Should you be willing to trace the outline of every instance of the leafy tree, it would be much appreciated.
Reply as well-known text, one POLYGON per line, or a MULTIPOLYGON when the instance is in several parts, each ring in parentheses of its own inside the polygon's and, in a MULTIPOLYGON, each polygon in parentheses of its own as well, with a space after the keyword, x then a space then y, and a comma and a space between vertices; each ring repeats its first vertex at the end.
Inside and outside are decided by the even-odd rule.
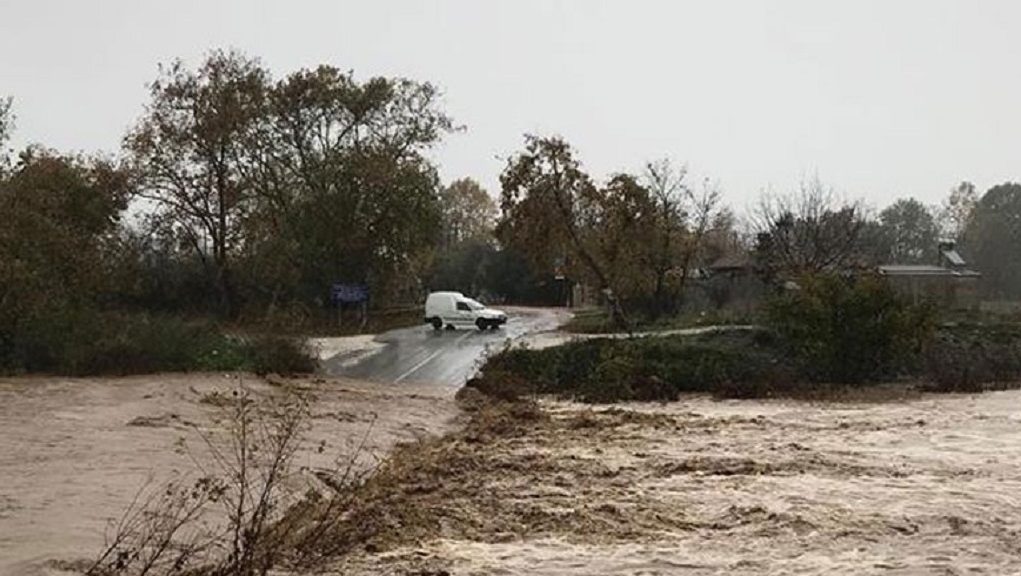
POLYGON ((767 323, 776 332, 794 360, 802 364, 801 369, 814 380, 825 382, 860 383, 891 376, 915 359, 932 337, 935 327, 933 309, 928 305, 914 305, 901 298, 889 284, 879 277, 866 275, 849 277, 833 274, 817 274, 799 277, 799 290, 787 292, 770 300, 767 307, 767 323))
POLYGON ((719 192, 709 184, 696 191, 684 184, 685 172, 665 160, 650 163, 641 177, 623 173, 614 175, 603 185, 595 185, 583 171, 568 144, 559 138, 530 137, 526 138, 526 151, 512 158, 503 174, 502 217, 497 233, 502 242, 527 254, 536 270, 564 269, 576 279, 596 285, 606 294, 618 325, 625 325, 622 302, 653 317, 676 310, 691 268, 696 266, 705 253, 706 239, 719 214, 719 192))
POLYGON ((482 186, 470 178, 463 178, 453 182, 440 191, 440 205, 442 213, 442 246, 452 246, 465 241, 491 237, 498 215, 496 204, 482 186))
POLYGON ((434 247, 440 229, 437 174, 423 153, 456 127, 438 105, 439 93, 433 85, 402 79, 373 78, 363 83, 333 67, 322 66, 312 70, 301 70, 276 83, 270 91, 271 110, 268 121, 249 137, 248 145, 254 152, 248 168, 259 206, 250 219, 250 233, 259 241, 251 243, 251 250, 273 261, 274 294, 288 286, 306 300, 322 294, 332 281, 367 282, 383 293, 416 288, 422 253, 434 247))
POLYGON ((265 107, 268 73, 257 61, 236 52, 215 51, 211 54, 197 71, 186 70, 180 60, 162 70, 159 78, 150 85, 150 102, 142 119, 127 136, 125 145, 141 180, 141 195, 158 204, 163 223, 189 244, 210 274, 218 292, 221 311, 231 317, 237 313, 237 294, 232 278, 232 262, 243 243, 242 225, 251 208, 252 186, 243 169, 246 153, 244 137, 259 120, 265 107))
MULTIPOLYGON (((534 269, 551 273, 558 267, 565 267, 573 243, 580 244, 575 215, 575 204, 582 193, 591 193, 593 185, 576 160, 568 144, 559 138, 544 138, 526 135, 526 150, 511 159, 501 176, 501 217, 496 234, 504 246, 512 246, 529 260, 534 269), (566 214, 567 222, 562 220, 566 214)), ((572 258, 572 269, 576 264, 572 258)))
POLYGON ((151 100, 145 116, 129 134, 125 144, 140 176, 143 196, 159 206, 154 221, 163 227, 159 237, 188 246, 203 267, 218 295, 220 312, 234 317, 245 302, 268 303, 270 312, 283 301, 322 302, 330 284, 339 281, 369 283, 383 300, 401 291, 417 292, 424 254, 435 244, 439 228, 438 177, 423 152, 456 127, 438 107, 438 91, 434 86, 403 79, 373 78, 363 83, 331 66, 300 70, 275 83, 260 62, 237 52, 213 52, 196 71, 186 70, 179 61, 164 71, 151 88, 151 100))
POLYGON ((599 217, 590 214, 598 204, 599 192, 576 158, 568 143, 559 137, 542 138, 528 135, 525 150, 512 157, 501 176, 501 207, 503 215, 498 233, 505 244, 513 246, 528 256, 538 270, 555 270, 561 261, 569 268, 590 278, 607 295, 615 324, 625 328, 629 327, 620 302, 614 291, 610 269, 598 257, 597 249, 583 228, 585 222, 591 223, 599 217))
POLYGON ((437 199, 438 179, 432 167, 424 161, 397 163, 385 155, 370 156, 361 154, 345 168, 336 188, 325 194, 309 196, 301 201, 300 226, 287 232, 298 247, 302 282, 307 295, 321 291, 335 281, 364 282, 373 286, 379 296, 394 298, 404 289, 415 290, 420 271, 411 269, 417 262, 415 255, 435 244, 439 221, 437 199), (402 278, 411 284, 399 282, 402 278))
POLYGON ((497 290, 487 282, 486 274, 497 252, 493 235, 498 212, 495 203, 486 191, 476 182, 468 177, 453 182, 441 190, 439 204, 441 215, 441 240, 429 275, 428 286, 435 290, 455 290, 470 294, 480 294, 484 292, 493 295, 497 290))
POLYGON ((878 255, 883 262, 908 264, 935 263, 937 256, 939 230, 934 217, 924 204, 913 198, 898 200, 879 213, 879 248, 878 255))
POLYGON ((127 175, 107 161, 60 155, 40 148, 31 148, 22 154, 12 174, 0 184, 0 259, 0 367, 46 368, 62 351, 62 343, 82 327, 75 321, 79 314, 100 304, 100 296, 110 291, 109 280, 110 263, 106 257, 106 246, 113 241, 120 216, 126 205, 130 190, 127 175))
POLYGON ((481 238, 464 241, 440 251, 435 260, 427 285, 432 290, 452 290, 474 295, 478 295, 484 292, 493 292, 487 282, 486 273, 497 251, 491 242, 481 238))
POLYGON ((994 186, 979 200, 965 230, 964 241, 972 262, 983 275, 982 284, 984 291, 993 296, 1014 298, 1021 297, 1021 211, 1021 184, 1011 182, 994 186))
POLYGON ((647 187, 643 186, 636 177, 626 174, 617 174, 608 181, 605 186, 594 188, 579 203, 580 222, 586 243, 593 247, 593 253, 606 271, 610 288, 621 298, 632 303, 648 296, 652 290, 653 276, 648 273, 649 267, 655 260, 653 249, 657 239, 657 213, 655 203, 647 187))
POLYGON ((551 305, 563 305, 570 297, 563 292, 570 289, 570 283, 563 281, 555 281, 551 274, 538 274, 530 264, 527 258, 512 247, 503 247, 490 254, 485 262, 482 273, 482 291, 490 295, 495 299, 528 304, 551 305))

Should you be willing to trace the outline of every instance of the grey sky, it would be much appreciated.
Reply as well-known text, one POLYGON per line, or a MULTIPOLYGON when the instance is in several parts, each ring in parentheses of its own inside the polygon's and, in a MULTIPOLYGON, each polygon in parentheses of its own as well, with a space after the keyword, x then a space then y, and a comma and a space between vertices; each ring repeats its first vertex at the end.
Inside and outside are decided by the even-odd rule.
POLYGON ((126 128, 140 114, 158 63, 180 57, 193 66, 209 48, 235 47, 260 57, 279 76, 298 67, 327 63, 355 71, 357 76, 398 75, 435 82, 445 90, 447 110, 469 130, 451 137, 436 153, 444 179, 474 176, 496 194, 502 157, 520 148, 524 132, 561 134, 576 146, 586 167, 598 178, 619 170, 638 170, 645 160, 668 155, 689 165, 695 176, 717 179, 729 202, 742 209, 766 186, 783 191, 815 173, 842 193, 882 207, 893 197, 911 195, 936 203, 956 181, 971 179, 983 190, 995 183, 1021 178, 1021 2, 1008 0, 796 1, 448 1, 278 1, 0 0, 0 94, 14 95, 18 122, 15 144, 39 142, 61 149, 115 151, 126 128))

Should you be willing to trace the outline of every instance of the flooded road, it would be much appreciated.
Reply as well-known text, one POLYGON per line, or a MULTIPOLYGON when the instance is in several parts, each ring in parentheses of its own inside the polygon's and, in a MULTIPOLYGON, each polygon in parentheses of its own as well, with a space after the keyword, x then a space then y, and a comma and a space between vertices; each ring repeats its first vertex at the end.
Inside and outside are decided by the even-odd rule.
POLYGON ((512 342, 556 329, 565 319, 565 311, 550 309, 508 308, 509 321, 502 329, 482 332, 474 329, 451 331, 437 331, 425 325, 391 331, 376 338, 383 346, 373 353, 358 359, 353 363, 343 354, 323 361, 323 370, 328 374, 391 384, 416 383, 438 385, 451 390, 458 388, 474 373, 480 361, 488 351, 495 351, 512 342))

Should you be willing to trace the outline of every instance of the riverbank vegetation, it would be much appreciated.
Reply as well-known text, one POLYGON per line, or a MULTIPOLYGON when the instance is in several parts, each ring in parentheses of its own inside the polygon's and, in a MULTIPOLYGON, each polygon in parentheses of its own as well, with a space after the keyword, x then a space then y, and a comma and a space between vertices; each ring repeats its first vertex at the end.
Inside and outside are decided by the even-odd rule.
POLYGON ((685 393, 707 393, 721 397, 822 397, 899 381, 929 391, 974 391, 1011 385, 1021 379, 1021 333, 1015 324, 939 324, 937 310, 927 303, 914 304, 900 296, 878 277, 805 276, 796 288, 774 296, 768 301, 762 326, 722 328, 696 334, 584 339, 545 349, 509 348, 490 357, 470 386, 499 399, 546 394, 597 403, 624 401, 670 401, 685 393))
MULTIPOLYGON (((439 107, 439 92, 433 85, 400 78, 359 79, 330 65, 298 70, 274 80, 262 62, 235 51, 215 51, 194 70, 177 61, 159 69, 143 114, 125 136, 122 150, 114 156, 66 154, 37 145, 0 157, 0 372, 115 373, 161 370, 212 369, 296 370, 313 365, 297 337, 310 332, 338 333, 419 322, 420 281, 430 269, 441 229, 449 224, 457 188, 441 204, 439 179, 425 152, 458 127, 439 107), (370 298, 340 311, 331 299, 332 284, 354 285, 370 298)), ((0 107, 0 149, 14 128, 14 111, 8 99, 0 107)), ((469 240, 477 231, 464 226, 451 242, 469 240)))

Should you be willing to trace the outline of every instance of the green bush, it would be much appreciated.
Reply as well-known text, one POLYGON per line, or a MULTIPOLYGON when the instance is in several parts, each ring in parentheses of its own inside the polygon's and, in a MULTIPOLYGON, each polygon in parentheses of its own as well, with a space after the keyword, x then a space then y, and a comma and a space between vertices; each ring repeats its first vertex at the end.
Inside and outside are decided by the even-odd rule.
POLYGON ((785 348, 799 364, 800 371, 814 381, 856 384, 889 377, 914 368, 935 330, 935 309, 928 304, 913 305, 901 297, 881 278, 869 276, 846 278, 829 275, 802 278, 798 288, 773 299, 767 305, 768 326, 779 336, 785 348))
POLYGON ((273 335, 260 335, 245 341, 246 348, 251 362, 249 369, 257 374, 276 373, 306 373, 313 372, 317 366, 315 358, 305 342, 299 339, 273 335))
POLYGON ((1021 379, 1021 327, 1013 324, 994 325, 960 325, 941 328, 934 342, 926 352, 923 372, 929 390, 945 392, 974 392, 1021 379))
POLYGON ((742 398, 784 396, 822 399, 858 391, 861 384, 877 384, 899 376, 924 377, 923 388, 939 391, 977 391, 1021 380, 1021 326, 1010 324, 960 324, 936 328, 934 307, 906 302, 881 279, 873 277, 845 279, 828 275, 804 279, 798 290, 777 297, 769 303, 767 328, 716 332, 695 336, 665 336, 623 339, 600 338, 577 341, 544 350, 508 349, 488 359, 473 386, 490 396, 513 397, 531 393, 550 394, 588 402, 641 401, 670 401, 682 393, 709 393, 721 397, 742 398))
POLYGON ((66 343, 65 351, 57 367, 58 371, 73 374, 124 374, 169 371, 183 371, 191 369, 219 369, 231 364, 228 351, 231 343, 209 325, 191 324, 175 318, 145 315, 97 314, 95 322, 87 331, 92 333, 87 337, 76 338, 66 343), (222 349, 225 353, 223 359, 216 364, 205 358, 216 354, 222 349))
POLYGON ((45 372, 71 375, 128 374, 179 371, 208 371, 239 370, 282 373, 309 372, 315 369, 315 359, 300 340, 276 336, 243 337, 227 335, 210 322, 191 322, 171 316, 101 312, 85 308, 38 316, 32 323, 24 323, 14 338, 4 339, 0 354, 0 373, 45 372))
POLYGON ((642 401, 673 401, 680 393, 693 392, 711 393, 722 396, 767 395, 797 381, 796 375, 781 362, 771 340, 754 331, 740 334, 712 334, 700 336, 673 336, 624 339, 591 339, 537 351, 519 348, 506 350, 488 360, 474 386, 493 396, 501 396, 504 383, 511 382, 520 387, 520 381, 528 382, 534 391, 596 403, 633 400, 642 401))

